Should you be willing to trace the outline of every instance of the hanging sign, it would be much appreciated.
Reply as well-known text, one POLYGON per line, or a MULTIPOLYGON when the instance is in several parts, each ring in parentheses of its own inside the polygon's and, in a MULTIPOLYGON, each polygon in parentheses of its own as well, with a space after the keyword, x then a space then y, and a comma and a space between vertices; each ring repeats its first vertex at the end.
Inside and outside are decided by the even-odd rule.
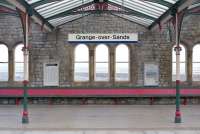
POLYGON ((136 33, 114 33, 112 34, 68 34, 68 42, 73 43, 83 43, 88 42, 91 43, 89 42, 105 43, 103 42, 108 43, 117 43, 115 42, 120 43, 118 42, 122 43, 126 43, 124 42, 130 43, 134 43, 138 41, 138 34, 136 33))

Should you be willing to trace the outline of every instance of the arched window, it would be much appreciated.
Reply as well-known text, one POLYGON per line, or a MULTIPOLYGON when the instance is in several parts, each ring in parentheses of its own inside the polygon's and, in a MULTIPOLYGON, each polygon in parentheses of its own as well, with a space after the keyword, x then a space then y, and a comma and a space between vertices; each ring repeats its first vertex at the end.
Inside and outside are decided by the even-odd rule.
POLYGON ((193 81, 200 81, 200 44, 198 44, 194 46, 193 49, 193 53, 192 68, 192 77, 193 81))
MULTIPOLYGON (((186 51, 184 46, 182 45, 180 45, 181 49, 180 56, 180 79, 181 81, 185 81, 186 79, 186 51)), ((176 81, 176 52, 174 51, 175 47, 175 45, 172 50, 172 80, 175 81, 176 81)))
POLYGON ((95 58, 95 81, 108 81, 109 79, 109 60, 108 47, 106 46, 107 45, 101 44, 96 47, 95 58))
POLYGON ((8 50, 7 46, 3 45, 5 44, 0 44, 0 81, 8 81, 8 50))
POLYGON ((77 81, 88 81, 89 79, 89 51, 87 46, 83 44, 79 45, 75 48, 75 56, 74 71, 74 80, 77 81))
POLYGON ((14 76, 14 80, 17 81, 23 81, 24 79, 24 57, 22 49, 24 46, 23 44, 20 44, 16 46, 15 51, 14 58, 15 58, 14 62, 15 60, 15 64, 14 73, 15 71, 14 76))
POLYGON ((115 74, 115 80, 118 81, 128 81, 129 79, 129 50, 127 46, 125 45, 119 45, 118 47, 117 45, 116 52, 116 56, 115 67, 116 65, 115 74))

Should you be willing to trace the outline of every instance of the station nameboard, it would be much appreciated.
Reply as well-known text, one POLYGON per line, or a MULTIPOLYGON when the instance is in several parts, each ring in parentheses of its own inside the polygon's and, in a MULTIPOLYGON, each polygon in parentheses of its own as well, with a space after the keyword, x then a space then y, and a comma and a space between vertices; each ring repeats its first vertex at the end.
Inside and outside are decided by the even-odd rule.
POLYGON ((133 43, 138 42, 138 34, 136 33, 118 33, 108 34, 104 34, 100 33, 102 34, 68 34, 68 42, 75 43, 84 43, 89 42, 87 43, 93 42, 102 43, 106 42, 104 43, 119 43, 117 42, 123 43, 127 42, 128 43, 133 43))

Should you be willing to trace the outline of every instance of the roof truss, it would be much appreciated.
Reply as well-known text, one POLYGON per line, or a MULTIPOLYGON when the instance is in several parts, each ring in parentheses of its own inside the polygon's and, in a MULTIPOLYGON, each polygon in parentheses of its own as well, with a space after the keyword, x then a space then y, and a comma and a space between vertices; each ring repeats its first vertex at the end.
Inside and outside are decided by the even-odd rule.
POLYGON ((154 27, 156 26, 154 25, 160 24, 158 23, 162 24, 162 22, 170 19, 172 11, 175 9, 177 9, 178 13, 179 12, 188 7, 191 5, 196 1, 194 0, 181 0, 179 1, 174 4, 172 4, 174 5, 170 8, 162 15, 154 22, 147 28, 152 29, 154 27))
POLYGON ((94 4, 94 2, 90 2, 90 3, 85 4, 70 10, 60 13, 50 17, 49 17, 45 19, 50 20, 58 18, 67 16, 72 15, 80 14, 91 13, 110 13, 121 14, 132 15, 143 18, 155 21, 156 19, 156 18, 149 16, 139 12, 135 11, 131 9, 126 8, 112 2, 109 2, 109 4, 114 6, 118 8, 118 10, 108 10, 98 11, 91 9, 93 10, 78 10, 88 6, 90 6, 94 4))
POLYGON ((26 8, 26 11, 31 15, 29 16, 35 15, 36 16, 42 21, 43 25, 45 24, 51 29, 55 28, 46 20, 33 8, 25 1, 23 0, 17 0, 18 2, 26 8))
POLYGON ((71 21, 81 18, 90 14, 99 13, 108 13, 142 25, 151 29, 156 25, 161 23, 165 20, 171 18, 171 12, 175 7, 179 11, 190 5, 192 2, 197 1, 196 4, 200 3, 199 0, 108 0, 107 4, 113 6, 119 10, 112 9, 108 9, 101 11, 88 8, 90 6, 95 5, 94 0, 5 0, 25 12, 27 12, 33 16, 31 17, 39 22, 39 24, 44 25, 49 29, 53 29, 56 27, 71 21))

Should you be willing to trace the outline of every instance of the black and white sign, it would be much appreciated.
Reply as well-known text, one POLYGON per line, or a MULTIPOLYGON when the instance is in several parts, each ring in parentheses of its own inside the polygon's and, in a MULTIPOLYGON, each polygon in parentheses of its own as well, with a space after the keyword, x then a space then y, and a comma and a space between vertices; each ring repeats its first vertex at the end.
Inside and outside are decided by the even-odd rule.
POLYGON ((82 43, 89 42, 106 43, 116 43, 114 42, 120 43, 118 42, 123 43, 133 43, 138 42, 138 34, 136 33, 118 33, 114 34, 115 33, 111 34, 68 34, 68 42, 75 43, 82 43))
POLYGON ((43 82, 44 86, 59 86, 59 67, 58 63, 44 63, 44 77, 43 82))

